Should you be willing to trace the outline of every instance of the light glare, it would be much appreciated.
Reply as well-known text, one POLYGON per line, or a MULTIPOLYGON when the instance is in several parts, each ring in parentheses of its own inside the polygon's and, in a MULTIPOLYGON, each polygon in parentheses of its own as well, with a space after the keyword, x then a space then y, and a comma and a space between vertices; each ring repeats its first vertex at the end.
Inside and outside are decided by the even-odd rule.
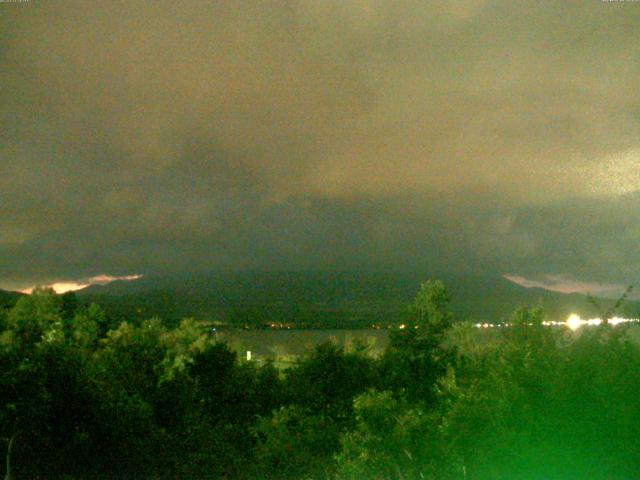
POLYGON ((576 330, 581 326, 582 326, 583 322, 580 317, 576 314, 571 314, 568 319, 567 318, 566 324, 570 329, 575 331, 576 330))

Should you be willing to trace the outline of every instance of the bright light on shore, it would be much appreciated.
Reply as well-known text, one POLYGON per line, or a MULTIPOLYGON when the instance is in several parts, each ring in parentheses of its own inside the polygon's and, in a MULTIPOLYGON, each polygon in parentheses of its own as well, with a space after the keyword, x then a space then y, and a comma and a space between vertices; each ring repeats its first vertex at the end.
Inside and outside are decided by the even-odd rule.
MULTIPOLYGON (((559 326, 566 327, 574 331, 583 326, 597 326, 603 323, 602 319, 598 318, 587 319, 583 319, 577 314, 571 314, 565 322, 546 320, 542 322, 542 326, 559 326)), ((640 319, 633 319, 618 317, 613 317, 608 320, 608 324, 614 326, 624 323, 640 323, 640 319)), ((513 323, 478 323, 473 325, 477 328, 513 327, 513 323)), ((527 326, 533 326, 533 323, 528 323, 527 326)))
POLYGON ((566 324, 570 329, 575 331, 576 330, 580 327, 582 326, 582 321, 580 317, 576 314, 571 314, 568 319, 567 318, 566 324))
MULTIPOLYGON (((603 323, 602 319, 598 318, 594 318, 585 320, 581 319, 579 315, 575 314, 571 314, 565 323, 567 327, 574 331, 583 326, 597 326, 603 323)), ((609 325, 615 326, 619 324, 633 322, 635 323, 640 322, 640 319, 633 319, 618 317, 613 317, 608 320, 609 325)))

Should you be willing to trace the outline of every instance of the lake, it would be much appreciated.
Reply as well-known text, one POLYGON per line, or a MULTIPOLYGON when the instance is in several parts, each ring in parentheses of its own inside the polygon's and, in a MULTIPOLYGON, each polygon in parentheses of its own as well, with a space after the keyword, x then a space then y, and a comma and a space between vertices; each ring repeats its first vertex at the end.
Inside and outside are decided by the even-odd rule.
POLYGON ((216 335, 218 340, 224 341, 244 359, 247 351, 251 351, 253 360, 280 359, 291 359, 308 354, 316 345, 330 340, 348 351, 353 351, 359 343, 365 345, 373 356, 382 352, 388 343, 388 330, 292 330, 231 330, 219 331, 216 335))

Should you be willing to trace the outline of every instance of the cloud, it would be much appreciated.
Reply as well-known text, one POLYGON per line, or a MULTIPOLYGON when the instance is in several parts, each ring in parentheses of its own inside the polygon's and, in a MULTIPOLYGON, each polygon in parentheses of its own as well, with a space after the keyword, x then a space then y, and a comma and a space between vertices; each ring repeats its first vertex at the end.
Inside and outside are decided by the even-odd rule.
POLYGON ((538 281, 525 278, 521 276, 513 275, 504 275, 505 278, 515 283, 528 288, 540 288, 567 294, 574 293, 578 293, 605 296, 618 296, 625 291, 625 285, 619 284, 605 284, 590 282, 578 281, 565 275, 546 275, 543 281, 538 281))
MULTIPOLYGON (((47 285, 40 285, 41 287, 48 288, 52 288, 56 293, 60 294, 72 291, 80 290, 92 285, 105 285, 114 281, 133 281, 142 278, 142 275, 112 276, 103 274, 92 278, 73 281, 57 281, 47 285)), ((30 294, 37 286, 31 286, 19 290, 20 292, 30 294)))
POLYGON ((563 272, 604 281, 632 281, 637 274, 629 260, 639 233, 627 221, 636 217, 640 92, 637 88, 640 8, 636 5, 561 1, 526 4, 496 0, 449 2, 350 0, 271 2, 246 1, 240 9, 227 2, 110 2, 98 4, 73 1, 0 5, 0 122, 0 278, 5 285, 50 283, 59 278, 87 278, 102 272, 261 268, 454 268, 461 271, 514 272, 526 276, 563 272))

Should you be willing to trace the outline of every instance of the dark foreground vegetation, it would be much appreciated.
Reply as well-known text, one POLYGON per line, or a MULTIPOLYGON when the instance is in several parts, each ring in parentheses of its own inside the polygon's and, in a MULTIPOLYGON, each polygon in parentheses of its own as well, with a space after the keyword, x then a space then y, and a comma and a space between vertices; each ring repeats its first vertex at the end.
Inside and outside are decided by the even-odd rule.
POLYGON ((640 471, 640 347, 629 339, 625 326, 586 328, 576 334, 565 329, 543 327, 544 312, 540 308, 518 309, 511 318, 514 327, 486 333, 456 321, 449 308, 449 297, 441 282, 426 282, 411 306, 409 327, 392 333, 388 348, 375 358, 363 347, 347 353, 329 342, 320 345, 290 368, 281 371, 269 363, 242 362, 225 344, 217 342, 208 325, 188 319, 171 329, 157 319, 111 326, 98 306, 76 306, 72 300, 42 289, 22 298, 0 317, 0 436, 6 459, 6 478, 71 478, 397 479, 637 479, 640 471))

